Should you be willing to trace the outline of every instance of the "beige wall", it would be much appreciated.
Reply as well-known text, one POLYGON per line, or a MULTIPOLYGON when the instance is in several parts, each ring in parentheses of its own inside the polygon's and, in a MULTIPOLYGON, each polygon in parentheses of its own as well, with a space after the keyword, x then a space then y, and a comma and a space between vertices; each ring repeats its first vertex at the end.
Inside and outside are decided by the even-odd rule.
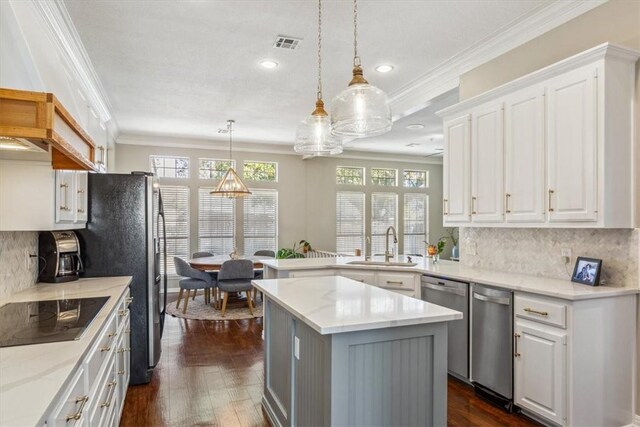
MULTIPOLYGON (((570 56, 605 42, 610 42, 634 49, 640 50, 640 0, 611 0, 606 3, 529 42, 461 76, 460 83, 460 99, 465 100, 517 78, 570 56)), ((640 62, 636 67, 636 136, 635 140, 636 154, 636 188, 640 190, 640 62)), ((614 237, 618 231, 614 230, 598 232, 599 237, 613 244, 621 241, 609 239, 614 237)), ((638 285, 638 266, 640 262, 640 251, 636 251, 636 257, 632 260, 635 280, 638 285)), ((635 327, 638 332, 637 349, 636 354, 640 355, 640 317, 635 324, 626 327, 635 327)), ((616 250, 622 251, 633 250, 633 245, 627 246, 624 239, 616 250)), ((511 234, 502 237, 513 240, 523 233, 515 229, 511 234)), ((636 371, 636 390, 640 389, 640 363, 636 371)), ((482 234, 471 230, 464 233, 463 242, 467 240, 466 235, 472 232, 474 237, 482 238, 482 234)), ((560 239, 565 230, 559 230, 548 238, 560 239)), ((636 393, 636 414, 640 409, 640 393, 636 393)), ((465 243, 461 248, 464 262, 465 243)), ((640 205, 636 213, 640 221, 640 205)), ((635 236, 637 242, 638 229, 635 234, 623 233, 635 236)), ((476 263, 483 263, 476 258, 476 263)), ((489 258, 495 255, 487 254, 489 258)))
MULTIPOLYGON (((235 150, 234 156, 239 174, 244 160, 261 160, 278 162, 278 183, 246 183, 250 188, 273 188, 278 190, 279 214, 278 232, 279 236, 279 247, 290 247, 295 242, 305 239, 318 249, 335 251, 335 195, 338 188, 335 182, 335 169, 336 165, 395 168, 400 171, 404 168, 425 170, 429 171, 430 188, 426 191, 430 197, 430 236, 435 239, 443 235, 441 203, 442 195, 442 165, 404 162, 391 162, 380 155, 380 160, 360 160, 344 158, 318 158, 304 161, 299 155, 273 154, 239 151, 235 150)), ((116 154, 117 167, 113 172, 128 173, 134 170, 149 170, 149 155, 180 156, 189 157, 192 170, 188 179, 162 179, 163 183, 177 185, 189 185, 191 189, 190 198, 191 230, 190 253, 198 250, 197 198, 198 188, 215 186, 216 181, 200 180, 194 170, 199 158, 212 158, 227 159, 229 153, 225 150, 209 150, 201 149, 118 144, 116 154)), ((237 203, 236 208, 236 236, 241 236, 240 227, 242 219, 242 203, 237 203)), ((375 187, 368 185, 359 188, 368 194, 374 191, 388 191, 388 187, 375 187)), ((398 193, 400 205, 404 191, 400 186, 392 190, 398 193)), ((367 222, 370 218, 370 198, 367 197, 367 222)), ((243 239, 237 238, 238 250, 243 251, 243 239)), ((340 186, 345 189, 357 188, 352 186, 340 186)))

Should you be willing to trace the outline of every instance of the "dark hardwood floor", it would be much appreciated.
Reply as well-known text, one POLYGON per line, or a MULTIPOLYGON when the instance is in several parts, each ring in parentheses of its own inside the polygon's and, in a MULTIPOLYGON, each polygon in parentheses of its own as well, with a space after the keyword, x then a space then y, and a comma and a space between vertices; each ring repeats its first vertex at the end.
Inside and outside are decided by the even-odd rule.
MULTIPOLYGON (((149 385, 130 386, 126 399, 121 425, 126 427, 155 426, 269 426, 260 406, 263 377, 262 319, 217 322, 178 319, 168 316, 166 320, 162 356, 149 385)), ((450 378, 448 388, 448 426, 527 426, 538 425, 521 416, 509 414, 487 403, 474 395, 472 388, 457 380, 450 378)))

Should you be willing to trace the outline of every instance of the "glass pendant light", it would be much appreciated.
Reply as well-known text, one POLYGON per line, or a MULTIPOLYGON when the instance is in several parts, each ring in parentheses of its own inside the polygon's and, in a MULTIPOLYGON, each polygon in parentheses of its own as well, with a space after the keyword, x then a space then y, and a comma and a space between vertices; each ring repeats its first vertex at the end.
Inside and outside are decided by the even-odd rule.
POLYGON ((392 126, 391 112, 387 95, 381 90, 374 86, 370 85, 364 77, 358 52, 357 37, 357 0, 353 1, 354 46, 354 61, 353 76, 348 88, 335 97, 331 106, 332 115, 331 117, 332 131, 334 135, 356 137, 369 137, 383 134, 389 131, 392 126))
POLYGON ((330 119, 324 107, 324 103, 322 99, 322 61, 321 57, 322 39, 322 0, 318 0, 318 75, 316 107, 312 114, 302 121, 297 130, 294 149, 297 153, 320 156, 325 155, 333 155, 342 153, 343 149, 342 142, 340 137, 332 134, 330 119))
POLYGON ((230 166, 218 185, 210 194, 230 198, 237 198, 252 194, 238 175, 232 166, 233 162, 232 151, 232 138, 233 126, 235 122, 234 120, 227 120, 227 127, 229 135, 229 156, 230 166))

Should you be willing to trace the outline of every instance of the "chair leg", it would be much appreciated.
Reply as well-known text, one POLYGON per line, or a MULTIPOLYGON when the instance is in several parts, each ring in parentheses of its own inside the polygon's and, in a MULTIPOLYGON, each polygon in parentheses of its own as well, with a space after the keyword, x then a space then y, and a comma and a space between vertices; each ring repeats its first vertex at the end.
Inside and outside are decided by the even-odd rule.
POLYGON ((254 315, 253 310, 251 295, 251 291, 246 291, 247 301, 249 309, 250 312, 252 316, 254 315))
POLYGON ((188 289, 187 288, 186 297, 184 301, 183 314, 185 314, 187 309, 190 294, 190 290, 188 289))
POLYGON ((194 289, 194 291, 193 295, 192 300, 196 300, 195 299, 197 293, 197 289, 194 289))
POLYGON ((205 305, 208 305, 209 301, 209 288, 205 288, 204 291, 204 297, 205 305))
POLYGON ((222 308, 221 317, 224 317, 225 315, 228 298, 228 292, 224 292, 224 296, 222 304, 222 308))
POLYGON ((178 299, 177 300, 176 305, 176 309, 180 308, 179 307, 179 304, 182 298, 183 294, 183 290, 182 287, 179 291, 178 299))
POLYGON ((257 303, 257 288, 254 287, 252 291, 253 291, 253 304, 256 305, 257 303))

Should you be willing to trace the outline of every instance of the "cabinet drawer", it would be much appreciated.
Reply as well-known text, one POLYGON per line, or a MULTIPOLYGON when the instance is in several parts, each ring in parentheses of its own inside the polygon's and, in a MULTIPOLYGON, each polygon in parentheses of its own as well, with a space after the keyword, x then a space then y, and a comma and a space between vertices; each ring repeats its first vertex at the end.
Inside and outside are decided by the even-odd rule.
POLYGON ((343 277, 347 278, 363 283, 374 285, 376 284, 376 277, 374 272, 370 272, 353 270, 340 270, 339 275, 343 277))
POLYGON ((559 302, 553 302, 532 297, 517 295, 515 297, 515 313, 517 317, 523 318, 563 328, 566 328, 566 315, 567 305, 559 302))
POLYGON ((384 273, 380 272, 378 275, 377 285, 382 288, 393 290, 408 290, 415 291, 415 286, 416 276, 413 274, 391 273, 384 273))
POLYGON ((89 424, 91 427, 104 425, 107 419, 109 412, 109 408, 114 405, 116 396, 117 398, 118 388, 117 376, 115 370, 115 365, 116 359, 112 352, 112 356, 108 362, 107 368, 96 389, 92 398, 92 402, 90 410, 90 415, 91 413, 89 424))
POLYGON ((133 303, 133 299, 130 295, 130 291, 128 288, 125 294, 117 304, 116 317, 116 328, 120 330, 120 327, 123 323, 125 318, 129 315, 129 306, 133 303))
POLYGON ((117 342, 116 323, 116 316, 112 315, 106 323, 106 326, 99 339, 97 340, 85 361, 85 370, 86 370, 89 382, 89 389, 92 389, 102 367, 113 353, 117 342))
POLYGON ((89 397, 86 391, 85 384, 85 373, 84 369, 80 368, 73 379, 46 424, 50 426, 78 427, 86 425, 87 413, 89 397))

